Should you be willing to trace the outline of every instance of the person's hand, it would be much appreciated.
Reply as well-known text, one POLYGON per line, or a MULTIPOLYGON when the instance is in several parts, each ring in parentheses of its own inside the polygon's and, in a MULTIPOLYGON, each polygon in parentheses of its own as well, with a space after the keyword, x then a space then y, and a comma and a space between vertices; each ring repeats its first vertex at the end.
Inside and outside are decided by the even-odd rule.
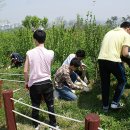
POLYGON ((83 91, 88 92, 91 90, 87 87, 83 87, 83 91))
POLYGON ((82 85, 85 87, 87 87, 87 84, 83 81, 82 80, 82 85))
POLYGON ((25 83, 25 89, 29 90, 28 83, 25 83))
POLYGON ((86 92, 89 92, 90 90, 87 84, 83 81, 82 82, 83 89, 82 90, 86 92))
POLYGON ((80 67, 82 69, 80 70, 85 70, 87 66, 83 63, 82 63, 80 67))
POLYGON ((84 64, 80 65, 83 66, 81 67, 85 69, 87 66, 84 64))
POLYGON ((82 90, 84 88, 81 86, 77 86, 77 90, 82 90))

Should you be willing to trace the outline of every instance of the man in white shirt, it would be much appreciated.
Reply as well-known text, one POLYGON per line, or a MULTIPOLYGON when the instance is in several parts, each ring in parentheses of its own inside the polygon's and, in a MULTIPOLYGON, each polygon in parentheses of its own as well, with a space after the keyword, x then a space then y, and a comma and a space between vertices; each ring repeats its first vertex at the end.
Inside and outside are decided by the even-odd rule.
POLYGON ((63 63, 62 65, 69 65, 72 59, 74 58, 78 58, 81 62, 81 64, 80 69, 79 69, 75 71, 85 83, 89 84, 89 81, 87 76, 85 75, 87 74, 86 70, 86 66, 82 61, 85 57, 85 51, 83 50, 77 50, 75 54, 70 54, 63 63))
MULTIPOLYGON (((44 43, 46 38, 46 33, 42 30, 36 30, 33 35, 34 41, 36 45, 36 47, 31 50, 27 51, 26 55, 26 59, 24 67, 24 74, 25 82, 25 86, 29 89, 32 106, 39 108, 43 97, 46 104, 49 112, 54 113, 54 102, 53 91, 53 87, 51 79, 51 64, 53 60, 54 56, 54 52, 51 50, 49 50, 44 47, 44 43)), ((50 114, 49 113, 49 117, 50 121, 49 124, 54 127, 56 127, 56 119, 54 115, 50 114)), ((39 110, 33 109, 32 110, 32 118, 39 120, 39 110)), ((37 122, 33 121, 33 124, 35 128, 35 130, 39 130, 39 126, 37 122)))

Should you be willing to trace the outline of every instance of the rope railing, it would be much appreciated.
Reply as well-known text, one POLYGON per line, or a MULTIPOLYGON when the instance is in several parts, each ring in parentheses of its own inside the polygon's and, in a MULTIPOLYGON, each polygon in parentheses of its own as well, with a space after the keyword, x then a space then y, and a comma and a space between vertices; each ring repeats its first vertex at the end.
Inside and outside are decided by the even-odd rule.
POLYGON ((73 121, 81 123, 82 123, 84 122, 76 119, 75 119, 63 116, 53 113, 47 111, 33 106, 27 104, 13 98, 10 99, 21 104, 32 108, 46 113, 56 116, 60 117, 73 121))
MULTIPOLYGON (((25 96, 18 99, 18 100, 19 102, 20 101, 29 96, 29 92, 28 94, 27 92, 25 96)), ((15 103, 16 105, 17 101, 14 101, 14 105, 15 103)))
POLYGON ((19 76, 23 76, 25 74, 21 74, 11 73, 0 73, 2 75, 14 75, 19 76))
POLYGON ((25 81, 12 80, 5 79, 1 79, 0 77, 0 80, 6 81, 15 82, 25 83, 25 81))
MULTIPOLYGON (((84 121, 80 121, 76 119, 71 118, 63 116, 53 113, 49 112, 39 108, 34 107, 30 105, 26 104, 22 102, 19 101, 23 99, 23 98, 18 99, 18 100, 12 98, 10 99, 14 100, 14 103, 18 103, 17 102, 22 104, 26 106, 28 106, 32 108, 36 109, 43 112, 54 115, 60 117, 73 121, 75 121, 79 123, 84 123, 84 121)), ((104 130, 102 128, 98 127, 98 130, 104 130)), ((33 118, 32 117, 32 119, 33 119, 33 118)), ((39 123, 39 122, 38 121, 38 123, 39 123)))
MULTIPOLYGON (((23 100, 23 98, 19 98, 18 101, 23 100)), ((17 102, 14 102, 15 105, 17 102)))
MULTIPOLYGON (((92 114, 91 121, 89 115, 88 118, 85 118, 85 121, 82 121, 68 117, 67 117, 53 113, 50 112, 36 107, 34 107, 30 105, 20 101, 21 100, 24 98, 17 99, 19 100, 14 99, 12 95, 14 95, 12 94, 20 90, 22 88, 18 88, 20 89, 17 89, 11 92, 10 90, 8 91, 3 92, 3 96, 5 101, 5 107, 7 106, 10 108, 8 109, 10 110, 6 109, 5 108, 6 115, 10 115, 5 117, 7 118, 7 122, 8 130, 17 130, 15 118, 16 117, 9 112, 11 111, 8 111, 11 110, 13 114, 14 113, 15 113, 20 115, 24 117, 39 123, 43 125, 45 125, 56 130, 60 130, 56 128, 47 124, 45 124, 45 123, 34 119, 28 116, 24 115, 23 114, 16 111, 15 111, 13 107, 15 105, 13 105, 11 100, 15 101, 13 102, 15 103, 19 103, 21 104, 29 107, 40 111, 43 112, 59 117, 73 121, 80 123, 85 123, 85 130, 103 130, 102 128, 98 127, 99 125, 99 116, 96 114, 92 114), (10 122, 9 124, 9 120, 12 118, 13 120, 13 126, 10 122), (98 117, 94 119, 93 117, 95 116, 95 117, 98 116, 98 117), (7 96, 8 95, 10 96, 7 96)), ((7 81, 22 82, 26 82, 24 81, 12 80, 4 79, 2 79, 7 81)))
POLYGON ((15 90, 12 92, 14 93, 18 91, 22 89, 20 88, 15 90))
POLYGON ((21 116, 36 122, 41 124, 47 126, 56 130, 59 130, 59 128, 56 128, 43 122, 39 121, 35 119, 25 115, 14 110, 12 110, 13 112, 21 116))

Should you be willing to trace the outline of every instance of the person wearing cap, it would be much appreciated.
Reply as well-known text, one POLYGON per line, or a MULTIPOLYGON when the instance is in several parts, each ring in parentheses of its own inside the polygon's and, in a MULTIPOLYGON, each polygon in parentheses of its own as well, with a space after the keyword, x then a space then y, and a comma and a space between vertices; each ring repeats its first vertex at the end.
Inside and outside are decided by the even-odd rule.
POLYGON ((119 102, 122 94, 125 87, 126 83, 125 69, 121 60, 121 56, 130 57, 130 52, 128 52, 128 50, 130 46, 130 22, 126 22, 128 21, 124 22, 118 27, 106 33, 103 39, 99 54, 98 59, 100 76, 101 78, 101 82, 102 98, 103 108, 104 112, 108 112, 109 108, 109 98, 110 80, 110 74, 113 74, 117 80, 117 86, 116 86, 114 94, 113 99, 110 106, 113 109, 117 109, 122 108, 122 104, 119 102))
MULTIPOLYGON (((46 37, 46 33, 42 30, 39 29, 35 31, 34 32, 33 36, 36 47, 31 50, 27 51, 26 55, 26 59, 24 67, 24 73, 25 83, 25 87, 29 89, 30 93, 31 103, 32 101, 32 106, 38 108, 40 107, 40 104, 43 98, 47 106, 49 112, 54 113, 54 102, 53 91, 53 87, 51 79, 51 66, 54 56, 54 51, 46 49, 44 46, 45 41, 46 37)), ((54 126, 52 127, 57 127, 56 124, 56 118, 54 115, 50 114, 49 113, 49 118, 50 120, 49 125, 54 126)), ((36 120, 39 120, 39 110, 33 109, 32 110, 32 118, 36 120)), ((37 122, 33 121, 33 124, 36 130, 39 130, 39 125, 37 122)))

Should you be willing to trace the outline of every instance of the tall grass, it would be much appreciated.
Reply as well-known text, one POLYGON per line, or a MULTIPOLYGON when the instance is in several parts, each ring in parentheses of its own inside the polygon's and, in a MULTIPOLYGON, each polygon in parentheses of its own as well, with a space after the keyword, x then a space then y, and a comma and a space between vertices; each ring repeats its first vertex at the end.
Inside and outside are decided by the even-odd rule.
MULTIPOLYGON (((86 19, 81 18, 78 14, 77 19, 77 21, 71 26, 66 26, 66 24, 62 21, 58 23, 60 24, 54 24, 50 27, 45 30, 47 34, 47 38, 44 46, 55 51, 55 64, 59 67, 67 56, 71 53, 75 53, 77 49, 84 49, 86 53, 86 58, 84 61, 88 66, 88 71, 91 75, 92 78, 95 79, 97 78, 97 73, 98 69, 97 64, 97 57, 98 55, 101 42, 104 35, 110 28, 108 26, 97 24, 94 15, 93 17, 90 12, 86 15, 86 19)), ((34 47, 32 36, 33 34, 31 30, 22 27, 22 28, 6 31, 4 31, 0 32, 0 57, 1 55, 0 63, 0 67, 4 67, 9 65, 10 61, 9 57, 12 52, 17 52, 21 54, 24 58, 26 55, 26 51, 34 47)))

